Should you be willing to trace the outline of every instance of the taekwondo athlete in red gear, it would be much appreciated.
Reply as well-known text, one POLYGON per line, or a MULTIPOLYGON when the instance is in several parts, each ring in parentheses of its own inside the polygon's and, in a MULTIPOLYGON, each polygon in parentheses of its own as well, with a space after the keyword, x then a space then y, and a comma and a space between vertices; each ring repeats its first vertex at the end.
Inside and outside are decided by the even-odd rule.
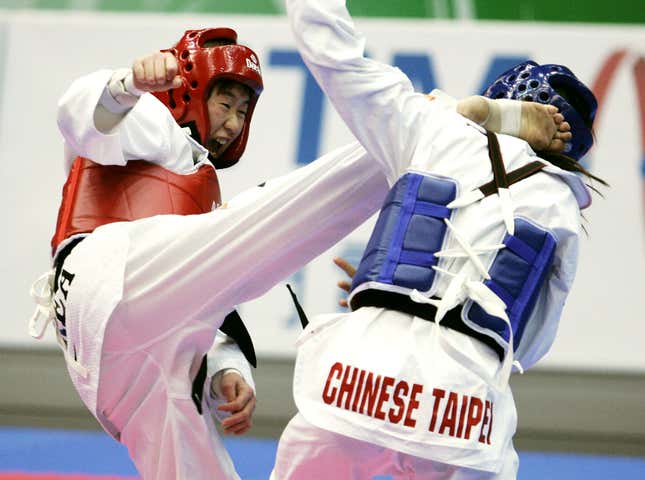
MULTIPOLYGON (((145 79, 144 65, 149 69, 162 60, 175 62, 169 74, 181 73, 175 89, 154 92, 180 125, 191 129, 191 136, 200 143, 210 147, 209 161, 220 169, 235 164, 244 151, 254 107, 263 88, 261 75, 255 54, 244 46, 235 44, 238 36, 233 29, 220 28, 188 31, 173 48, 135 62, 145 79), (208 107, 216 103, 212 99, 206 100, 216 82, 219 91, 225 84, 229 90, 243 90, 243 109, 237 115, 246 115, 246 121, 235 120, 238 124, 227 130, 232 121, 219 115, 213 118, 224 122, 212 138, 208 107), (221 48, 200 48, 205 44, 221 48), (221 141, 230 139, 230 145, 221 141)), ((194 166, 188 165, 189 174, 165 168, 162 163, 140 161, 128 163, 127 167, 101 165, 86 158, 75 157, 63 193, 56 232, 52 240, 52 253, 60 266, 82 235, 105 223, 134 220, 160 214, 194 214, 208 212, 221 203, 220 188, 214 168, 207 162, 194 171, 194 166)), ((224 425, 239 434, 244 424, 248 430, 255 401, 253 381, 247 363, 240 356, 230 338, 218 331, 217 341, 210 353, 210 364, 203 363, 202 368, 209 371, 213 392, 220 389, 220 382, 230 383, 232 378, 223 378, 223 373, 244 372, 248 385, 243 385, 243 378, 236 378, 248 398, 244 401, 242 394, 236 401, 246 411, 243 417, 228 419, 224 425), (214 377, 215 368, 221 368, 220 375, 214 377)), ((124 83, 135 89, 129 68, 116 72, 109 85, 110 92, 101 98, 108 108, 97 112, 97 121, 111 122, 109 111, 123 113, 136 98, 128 94, 124 83)), ((250 338, 236 312, 232 312, 225 320, 222 330, 228 333, 232 324, 234 332, 241 329, 248 341, 245 352, 255 367, 255 358, 250 338)), ((201 410, 201 387, 203 383, 201 369, 195 378, 202 380, 194 385, 195 400, 201 410)), ((213 412, 218 416, 225 414, 217 409, 213 412)), ((221 403, 221 396, 215 396, 216 403, 221 403)), ((236 408, 228 404, 224 409, 236 408)))
MULTIPOLYGON (((220 382, 205 383, 206 393, 192 391, 205 354, 215 345, 208 362, 209 374, 232 365, 246 375, 247 361, 227 352, 231 346, 213 341, 217 330, 236 305, 258 297, 345 236, 377 210, 387 188, 383 173, 356 143, 337 149, 297 171, 244 192, 212 211, 220 197, 213 163, 227 166, 240 159, 247 139, 251 114, 262 86, 259 59, 249 48, 235 44, 235 32, 229 29, 189 30, 173 49, 136 60, 132 70, 102 70, 76 80, 59 101, 58 124, 65 141, 67 181, 53 243, 54 267, 33 290, 38 306, 29 328, 38 337, 53 319, 72 381, 85 405, 109 434, 128 447, 129 453, 143 479, 239 479, 209 415, 200 415, 200 409, 209 407, 211 389, 231 388, 230 374, 220 382), (209 41, 223 38, 229 44, 209 46, 209 41)), ((231 422, 239 413, 250 415, 237 400, 224 402, 234 414, 223 422, 233 433, 249 427, 231 422)))
POLYGON ((399 70, 364 57, 364 38, 357 32, 343 0, 287 0, 287 9, 300 53, 312 73, 354 135, 370 155, 386 169, 390 189, 352 283, 349 301, 352 313, 315 317, 300 338, 294 378, 294 395, 299 412, 282 434, 272 479, 281 480, 342 478, 358 480, 386 474, 396 479, 515 479, 519 463, 512 443, 517 414, 508 381, 512 366, 528 369, 543 357, 551 346, 576 269, 581 210, 591 204, 590 192, 576 171, 588 174, 576 161, 591 147, 590 134, 596 106, 592 93, 565 67, 528 62, 505 74, 505 91, 488 97, 520 99, 526 89, 533 91, 531 100, 558 106, 572 132, 559 140, 569 158, 545 152, 538 155, 525 141, 502 134, 496 135, 458 114, 441 100, 428 102, 425 96, 414 92, 410 80, 399 70))

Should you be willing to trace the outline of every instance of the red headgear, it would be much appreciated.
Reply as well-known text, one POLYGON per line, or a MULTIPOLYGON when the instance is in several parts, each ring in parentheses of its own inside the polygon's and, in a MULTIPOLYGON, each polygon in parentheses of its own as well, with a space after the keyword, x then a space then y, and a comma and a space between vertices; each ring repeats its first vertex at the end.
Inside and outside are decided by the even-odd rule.
POLYGON ((217 168, 224 168, 235 165, 244 151, 247 142, 251 118, 258 98, 263 89, 261 71, 257 55, 247 47, 236 44, 237 34, 234 30, 227 28, 188 30, 172 49, 166 50, 174 54, 178 61, 179 69, 178 75, 184 80, 181 87, 162 92, 155 92, 154 95, 168 107, 177 122, 183 126, 190 126, 193 133, 202 145, 207 145, 211 127, 206 103, 214 83, 218 80, 225 79, 233 80, 250 87, 251 93, 243 129, 237 139, 231 143, 221 156, 216 159, 211 159, 217 168), (231 44, 209 47, 204 47, 205 43, 212 40, 222 40, 231 44))

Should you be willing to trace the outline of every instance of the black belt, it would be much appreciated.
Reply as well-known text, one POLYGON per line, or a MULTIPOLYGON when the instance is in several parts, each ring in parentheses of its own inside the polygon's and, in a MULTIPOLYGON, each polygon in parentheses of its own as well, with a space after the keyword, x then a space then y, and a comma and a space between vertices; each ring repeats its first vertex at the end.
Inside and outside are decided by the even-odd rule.
POLYGON ((79 244, 85 237, 79 237, 72 240, 59 251, 55 259, 54 264, 55 272, 53 290, 54 294, 58 289, 58 280, 62 270, 64 262, 71 252, 75 246, 79 244))
MULTIPOLYGON (((408 295, 399 293, 372 289, 368 289, 359 292, 354 295, 351 301, 351 305, 352 311, 362 307, 374 307, 385 308, 413 315, 429 321, 434 322, 437 309, 434 305, 414 302, 408 295)), ((504 357, 504 350, 494 339, 475 330, 464 323, 461 317, 462 306, 460 305, 448 311, 441 321, 441 325, 467 335, 480 341, 495 351, 502 361, 504 357)))

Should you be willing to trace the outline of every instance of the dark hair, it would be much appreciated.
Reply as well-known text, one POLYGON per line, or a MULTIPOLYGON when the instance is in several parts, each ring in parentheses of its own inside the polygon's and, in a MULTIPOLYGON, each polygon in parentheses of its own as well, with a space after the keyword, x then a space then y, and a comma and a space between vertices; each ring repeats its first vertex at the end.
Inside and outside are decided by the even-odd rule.
POLYGON ((204 42, 203 47, 207 48, 219 46, 232 45, 236 44, 236 42, 232 40, 224 38, 220 39, 211 39, 204 42))
POLYGON ((536 152, 541 158, 558 167, 564 170, 583 174, 585 176, 607 187, 610 185, 605 180, 593 174, 585 168, 576 160, 563 154, 543 151, 541 152, 536 152))
POLYGON ((236 87, 242 88, 244 92, 248 95, 249 99, 253 98, 254 91, 246 85, 238 81, 228 78, 224 78, 215 81, 212 86, 210 90, 209 94, 207 98, 216 90, 218 92, 228 92, 236 87))
MULTIPOLYGON (((579 94, 575 89, 570 88, 567 84, 558 83, 555 78, 551 80, 551 85, 554 90, 569 103, 582 119, 586 127, 590 130, 595 142, 595 135, 593 131, 593 118, 590 106, 579 94)), ((596 176, 586 169, 576 160, 564 154, 542 151, 544 152, 536 152, 542 158, 548 161, 554 165, 564 170, 580 173, 589 178, 605 186, 610 186, 607 182, 601 178, 596 176)), ((593 189, 597 192, 597 190, 591 186, 589 187, 593 189)))

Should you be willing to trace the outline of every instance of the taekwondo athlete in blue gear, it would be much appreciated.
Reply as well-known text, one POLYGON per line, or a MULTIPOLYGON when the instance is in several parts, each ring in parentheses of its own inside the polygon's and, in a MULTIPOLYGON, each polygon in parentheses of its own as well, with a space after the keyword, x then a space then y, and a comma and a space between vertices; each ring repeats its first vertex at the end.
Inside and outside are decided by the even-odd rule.
MULTIPOLYGON (((536 66, 535 75, 547 104, 554 104, 557 97, 565 119, 588 130, 574 129, 568 150, 575 158, 549 153, 538 155, 522 140, 492 133, 450 109, 440 100, 428 102, 400 70, 364 57, 364 38, 357 32, 342 0, 288 0, 287 7, 297 44, 304 61, 354 135, 377 162, 384 166, 391 188, 355 276, 349 301, 352 313, 314 317, 300 338, 293 391, 300 413, 289 423, 280 441, 273 478, 279 480, 314 478, 362 479, 385 474, 397 479, 515 479, 519 463, 512 441, 516 426, 516 411, 508 380, 512 365, 526 369, 535 364, 550 349, 576 269, 581 209, 590 206, 590 192, 576 172, 588 173, 575 161, 584 153, 596 106, 590 91, 562 66, 536 66), (576 123, 573 111, 585 121, 576 123)), ((526 87, 534 88, 529 73, 527 85, 498 92, 504 98, 517 99, 526 87)))

